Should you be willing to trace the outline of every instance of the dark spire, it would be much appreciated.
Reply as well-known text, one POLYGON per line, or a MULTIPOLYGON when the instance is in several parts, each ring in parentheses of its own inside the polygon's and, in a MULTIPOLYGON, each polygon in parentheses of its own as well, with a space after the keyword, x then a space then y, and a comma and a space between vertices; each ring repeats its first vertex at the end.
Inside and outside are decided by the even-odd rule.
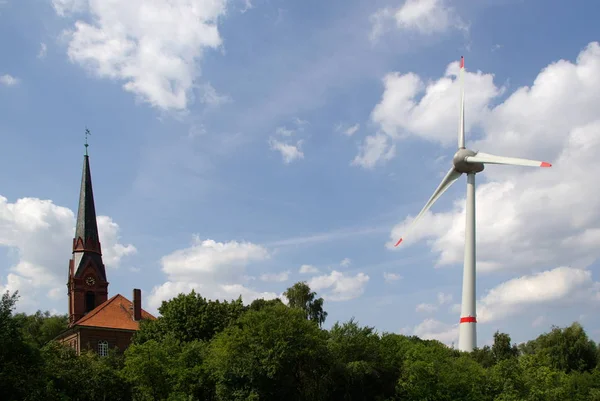
POLYGON ((74 272, 75 276, 82 274, 91 261, 96 268, 98 273, 103 280, 106 280, 105 270, 101 255, 101 246, 99 238, 93 191, 89 158, 87 151, 88 146, 87 141, 87 137, 90 133, 86 128, 86 140, 85 144, 86 152, 84 159, 81 184, 75 235, 73 242, 73 250, 74 272))
MULTIPOLYGON (((92 185, 91 174, 89 162, 89 157, 86 153, 84 157, 83 169, 80 192, 78 212, 76 226, 75 239, 77 240, 81 239, 85 248, 89 248, 86 245, 90 242, 99 242, 99 238, 92 185)), ((96 251, 100 251, 99 246, 98 249, 96 251)))

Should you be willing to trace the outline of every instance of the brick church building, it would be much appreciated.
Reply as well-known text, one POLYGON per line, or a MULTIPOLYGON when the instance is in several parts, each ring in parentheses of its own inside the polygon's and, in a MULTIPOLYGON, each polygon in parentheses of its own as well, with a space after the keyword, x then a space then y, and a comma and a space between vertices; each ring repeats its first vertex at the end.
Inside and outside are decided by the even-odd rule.
POLYGON ((57 336, 55 340, 72 347, 79 353, 86 349, 91 349, 103 356, 107 355, 109 349, 116 348, 123 352, 130 343, 133 335, 139 328, 139 322, 143 319, 154 319, 156 318, 141 308, 141 290, 133 289, 133 302, 118 293, 108 299, 108 283, 99 239, 89 160, 86 144, 75 234, 72 245, 72 257, 69 262, 68 273, 68 313, 69 321, 67 330, 57 336))

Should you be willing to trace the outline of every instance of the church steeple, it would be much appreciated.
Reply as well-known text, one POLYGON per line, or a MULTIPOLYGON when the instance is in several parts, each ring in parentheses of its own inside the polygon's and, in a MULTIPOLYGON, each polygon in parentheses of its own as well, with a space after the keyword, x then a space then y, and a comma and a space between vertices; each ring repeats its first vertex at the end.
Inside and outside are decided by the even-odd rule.
POLYGON ((108 295, 108 284, 105 269, 102 258, 92 185, 90 165, 87 149, 87 136, 90 132, 86 129, 86 151, 84 158, 75 235, 72 246, 73 257, 69 262, 69 279, 67 284, 69 293, 69 316, 70 324, 74 323, 87 313, 106 300, 108 295))
POLYGON ((89 157, 86 153, 84 159, 82 177, 80 191, 79 202, 74 242, 73 247, 73 252, 86 251, 97 253, 101 255, 101 251, 99 239, 92 184, 89 157))

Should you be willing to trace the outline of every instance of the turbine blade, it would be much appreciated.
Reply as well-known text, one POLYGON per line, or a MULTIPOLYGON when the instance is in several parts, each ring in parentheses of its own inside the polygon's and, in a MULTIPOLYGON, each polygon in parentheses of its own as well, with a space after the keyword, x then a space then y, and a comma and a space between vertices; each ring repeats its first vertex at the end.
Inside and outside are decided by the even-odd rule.
MULTIPOLYGON (((415 226, 416 222, 424 215, 449 187, 460 177, 462 173, 458 172, 452 167, 448 172, 439 185, 423 208, 420 212, 411 223, 406 232, 410 231, 409 229, 415 226)), ((394 246, 398 246, 403 240, 406 236, 402 236, 397 242, 394 246)))
POLYGON ((464 56, 461 56, 460 65, 459 79, 460 89, 460 114, 459 121, 458 144, 458 148, 465 148, 464 110, 464 69, 465 71, 464 62, 464 56))
POLYGON ((468 163, 500 164, 505 165, 523 166, 540 167, 549 167, 553 166, 548 162, 538 161, 526 159, 507 157, 493 155, 481 152, 480 152, 473 156, 468 156, 464 159, 468 163))

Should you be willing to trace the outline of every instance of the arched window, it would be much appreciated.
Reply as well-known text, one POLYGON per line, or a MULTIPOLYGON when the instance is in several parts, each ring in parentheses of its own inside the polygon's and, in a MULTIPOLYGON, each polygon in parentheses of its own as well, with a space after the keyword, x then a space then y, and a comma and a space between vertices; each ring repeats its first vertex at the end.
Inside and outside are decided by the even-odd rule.
POLYGON ((106 340, 102 340, 98 342, 98 352, 99 356, 107 356, 108 354, 108 343, 106 340))
POLYGON ((95 308, 95 296, 94 292, 88 291, 85 296, 85 309, 86 313, 89 312, 95 308))

